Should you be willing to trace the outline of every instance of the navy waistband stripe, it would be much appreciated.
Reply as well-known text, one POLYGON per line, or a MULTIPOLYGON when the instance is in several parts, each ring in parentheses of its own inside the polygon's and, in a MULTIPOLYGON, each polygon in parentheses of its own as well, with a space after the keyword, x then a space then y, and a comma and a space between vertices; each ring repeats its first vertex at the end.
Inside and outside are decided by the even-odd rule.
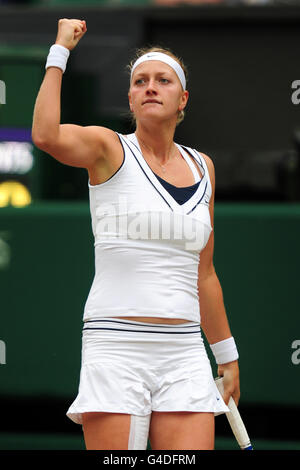
POLYGON ((200 329, 200 323, 192 324, 194 325, 176 324, 163 324, 140 322, 121 321, 104 319, 97 319, 95 320, 87 320, 84 322, 85 324, 90 323, 100 323, 104 322, 109 323, 114 323, 122 325, 133 325, 138 327, 141 326, 148 328, 154 327, 163 328, 192 328, 199 327, 200 329))
POLYGON ((136 330, 121 329, 115 328, 109 328, 91 327, 87 327, 82 329, 84 330, 82 331, 91 330, 102 330, 121 331, 127 332, 142 333, 152 333, 171 334, 199 334, 200 332, 200 328, 196 331, 188 331, 184 332, 180 331, 177 332, 173 331, 160 331, 140 330, 142 329, 136 330))

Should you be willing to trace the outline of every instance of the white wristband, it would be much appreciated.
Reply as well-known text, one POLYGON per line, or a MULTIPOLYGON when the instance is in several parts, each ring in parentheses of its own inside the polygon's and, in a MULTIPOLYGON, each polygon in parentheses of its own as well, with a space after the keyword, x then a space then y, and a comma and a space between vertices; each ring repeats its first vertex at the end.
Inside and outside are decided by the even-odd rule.
POLYGON ((45 67, 45 69, 52 66, 60 68, 63 72, 64 74, 66 67, 67 61, 69 57, 70 53, 70 50, 58 44, 53 44, 50 48, 45 67))
POLYGON ((210 344, 210 347, 215 358, 217 364, 223 364, 237 360, 239 356, 238 353, 236 345, 233 337, 231 337, 216 343, 212 344, 210 344))

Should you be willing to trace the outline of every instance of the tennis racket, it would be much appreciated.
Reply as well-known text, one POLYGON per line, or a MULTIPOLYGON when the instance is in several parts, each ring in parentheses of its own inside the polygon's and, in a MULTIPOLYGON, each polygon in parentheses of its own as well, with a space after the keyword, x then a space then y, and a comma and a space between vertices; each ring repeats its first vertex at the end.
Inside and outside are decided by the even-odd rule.
MULTIPOLYGON (((232 397, 230 397, 228 407, 230 411, 225 413, 233 433, 238 443, 241 450, 254 450, 251 443, 246 429, 241 417, 238 409, 232 397)), ((223 381, 223 377, 217 377, 215 380, 218 389, 222 396, 224 392, 223 381)))

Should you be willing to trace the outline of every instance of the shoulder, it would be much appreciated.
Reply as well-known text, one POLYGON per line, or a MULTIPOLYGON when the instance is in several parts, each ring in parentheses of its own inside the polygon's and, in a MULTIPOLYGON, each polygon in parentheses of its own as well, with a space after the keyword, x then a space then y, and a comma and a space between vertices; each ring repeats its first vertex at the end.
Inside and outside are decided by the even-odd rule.
POLYGON ((115 142, 119 142, 118 134, 113 130, 105 127, 93 125, 89 126, 84 127, 86 133, 87 133, 96 140, 103 142, 104 146, 106 144, 110 144, 115 142))
POLYGON ((212 158, 202 152, 198 151, 198 152, 203 158, 204 159, 207 166, 209 170, 209 172, 215 172, 214 165, 212 158))
POLYGON ((214 175, 215 169, 214 170, 214 165, 212 160, 211 157, 210 157, 204 153, 196 149, 183 145, 180 146, 189 152, 189 153, 193 155, 194 151, 195 152, 203 158, 208 168, 210 174, 214 175))
POLYGON ((122 152, 122 148, 118 134, 118 133, 113 130, 112 129, 100 126, 86 126, 86 132, 88 133, 98 149, 98 152, 102 158, 111 160, 115 156, 122 152))
POLYGON ((209 191, 210 195, 209 194, 210 204, 209 202, 210 210, 209 208, 210 212, 211 222, 213 226, 214 214, 214 210, 215 190, 215 171, 214 164, 211 158, 207 155, 203 153, 198 151, 199 154, 201 155, 205 162, 208 170, 209 175, 210 185, 211 187, 209 191))
POLYGON ((198 156, 202 157, 207 167, 209 173, 210 181, 212 186, 212 190, 214 191, 215 185, 215 169, 214 164, 212 158, 207 155, 204 153, 198 150, 187 147, 183 145, 180 146, 183 147, 183 148, 193 155, 193 152, 195 152, 199 155, 198 156))

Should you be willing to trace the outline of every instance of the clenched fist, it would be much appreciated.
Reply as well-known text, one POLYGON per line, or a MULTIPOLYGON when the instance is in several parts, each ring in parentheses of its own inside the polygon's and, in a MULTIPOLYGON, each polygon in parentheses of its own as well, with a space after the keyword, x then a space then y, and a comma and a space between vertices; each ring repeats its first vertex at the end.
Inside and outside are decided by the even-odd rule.
POLYGON ((87 29, 85 20, 71 19, 67 19, 66 18, 58 20, 58 30, 56 39, 55 43, 65 47, 70 50, 74 49, 77 44, 84 35, 86 33, 87 29))

